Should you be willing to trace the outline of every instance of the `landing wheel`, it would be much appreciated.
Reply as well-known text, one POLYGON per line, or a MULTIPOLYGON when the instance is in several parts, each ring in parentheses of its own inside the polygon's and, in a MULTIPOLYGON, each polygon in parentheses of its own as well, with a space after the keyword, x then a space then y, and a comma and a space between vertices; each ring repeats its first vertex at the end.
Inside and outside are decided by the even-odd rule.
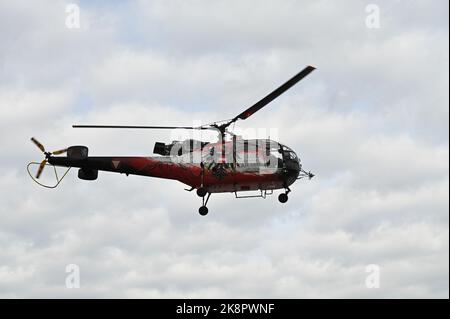
POLYGON ((208 208, 205 206, 201 206, 199 209, 199 214, 203 216, 206 216, 208 213, 208 208))
POLYGON ((284 203, 286 203, 288 200, 288 195, 285 193, 283 193, 279 195, 278 198, 279 202, 284 203))
POLYGON ((201 187, 199 188, 198 188, 196 192, 199 197, 205 197, 207 193, 207 192, 206 188, 202 187, 201 187))

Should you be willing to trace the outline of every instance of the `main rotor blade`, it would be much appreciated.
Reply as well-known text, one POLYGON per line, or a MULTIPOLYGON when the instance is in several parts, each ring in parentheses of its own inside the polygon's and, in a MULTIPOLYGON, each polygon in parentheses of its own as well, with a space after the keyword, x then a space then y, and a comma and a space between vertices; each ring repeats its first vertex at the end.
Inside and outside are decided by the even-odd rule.
POLYGON ((47 161, 48 160, 43 160, 40 165, 37 172, 36 179, 39 179, 46 165, 47 161))
POLYGON ((234 118, 221 125, 212 125, 195 127, 189 126, 144 126, 122 125, 73 125, 72 128, 90 128, 113 129, 176 129, 199 130, 215 130, 219 129, 222 134, 227 127, 239 119, 245 120, 285 92, 316 69, 312 66, 306 66, 304 69, 278 88, 256 103, 234 118))
POLYGON ((203 127, 177 126, 130 126, 110 125, 74 125, 71 127, 76 128, 95 128, 116 129, 179 129, 198 130, 202 130, 211 129, 207 127, 203 127))
POLYGON ((32 136, 31 140, 41 151, 45 153, 45 149, 43 145, 33 137, 32 136))
POLYGON ((305 77, 315 70, 315 67, 307 66, 300 72, 278 88, 259 101, 237 116, 231 121, 234 122, 239 119, 244 120, 251 116, 265 106, 278 97, 297 83, 305 77))

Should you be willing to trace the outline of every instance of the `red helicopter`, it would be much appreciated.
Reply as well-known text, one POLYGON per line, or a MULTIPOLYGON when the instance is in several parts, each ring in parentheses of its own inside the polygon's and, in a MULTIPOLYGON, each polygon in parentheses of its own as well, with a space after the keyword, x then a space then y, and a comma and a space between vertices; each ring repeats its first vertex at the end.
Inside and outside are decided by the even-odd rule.
POLYGON ((199 126, 128 126, 106 125, 73 125, 73 128, 145 129, 161 129, 214 130, 218 132, 218 142, 213 143, 190 139, 182 141, 174 141, 170 144, 156 142, 153 152, 161 156, 149 157, 96 157, 88 156, 88 146, 73 146, 59 151, 47 152, 43 145, 34 138, 30 139, 44 153, 45 159, 40 163, 33 162, 28 165, 28 171, 33 180, 43 187, 56 188, 72 167, 78 168, 78 179, 92 181, 98 179, 98 171, 104 171, 169 179, 177 180, 189 186, 188 192, 196 189, 197 195, 202 198, 202 205, 199 209, 200 216, 208 215, 207 203, 212 193, 234 192, 237 198, 259 197, 264 198, 278 188, 286 190, 277 197, 281 203, 287 202, 291 185, 298 179, 306 177, 310 179, 315 175, 302 169, 301 161, 292 149, 278 142, 268 139, 257 139, 245 140, 229 131, 227 127, 239 120, 245 120, 285 92, 313 71, 314 67, 308 66, 278 88, 256 103, 232 119, 199 126), (56 186, 45 186, 38 181, 46 165, 53 166, 57 182, 56 186), (31 175, 29 167, 33 164, 40 165, 35 178, 31 175), (56 167, 64 167, 68 168, 62 178, 58 177, 56 167), (247 191, 259 191, 259 195, 237 195, 247 191), (67 153, 66 157, 56 156, 67 153))

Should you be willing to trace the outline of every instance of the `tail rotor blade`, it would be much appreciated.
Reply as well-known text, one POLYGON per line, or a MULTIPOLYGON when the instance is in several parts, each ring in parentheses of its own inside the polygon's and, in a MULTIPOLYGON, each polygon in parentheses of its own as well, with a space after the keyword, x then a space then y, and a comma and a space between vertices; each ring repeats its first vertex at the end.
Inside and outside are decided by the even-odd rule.
POLYGON ((33 137, 32 136, 31 140, 41 151, 45 153, 45 149, 43 145, 33 137))
POLYGON ((60 155, 66 153, 68 149, 63 149, 61 150, 60 150, 52 152, 52 155, 60 155))
POLYGON ((39 179, 47 163, 47 160, 43 160, 40 165, 38 169, 37 176, 36 174, 36 179, 39 179))

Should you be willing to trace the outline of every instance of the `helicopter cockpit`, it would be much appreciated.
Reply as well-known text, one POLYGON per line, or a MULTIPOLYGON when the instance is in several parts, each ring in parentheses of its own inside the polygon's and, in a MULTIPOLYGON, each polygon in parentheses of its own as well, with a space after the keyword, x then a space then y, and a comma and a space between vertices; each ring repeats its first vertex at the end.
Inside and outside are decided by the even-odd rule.
POLYGON ((284 166, 287 170, 297 171, 301 171, 301 167, 300 160, 295 152, 290 148, 284 145, 280 144, 280 148, 282 153, 283 158, 284 166))
MULTIPOLYGON (((299 158, 292 149, 278 142, 268 139, 255 139, 245 140, 237 137, 232 143, 227 143, 225 149, 225 162, 236 166, 237 170, 248 172, 259 172, 263 169, 276 170, 283 170, 294 175, 302 170, 299 158)), ((155 145, 154 153, 167 156, 172 155, 180 156, 185 154, 189 156, 182 160, 189 162, 193 160, 191 157, 193 149, 202 149, 201 161, 209 167, 221 161, 221 151, 216 151, 214 145, 207 147, 207 143, 199 141, 189 140, 181 142, 175 141, 171 144, 157 143, 155 145)))
POLYGON ((238 166, 246 171, 259 170, 263 167, 270 169, 285 169, 289 171, 294 171, 299 172, 301 169, 300 160, 294 151, 288 147, 275 141, 268 139, 255 139, 251 140, 238 140, 236 143, 236 147, 235 156, 238 166))

